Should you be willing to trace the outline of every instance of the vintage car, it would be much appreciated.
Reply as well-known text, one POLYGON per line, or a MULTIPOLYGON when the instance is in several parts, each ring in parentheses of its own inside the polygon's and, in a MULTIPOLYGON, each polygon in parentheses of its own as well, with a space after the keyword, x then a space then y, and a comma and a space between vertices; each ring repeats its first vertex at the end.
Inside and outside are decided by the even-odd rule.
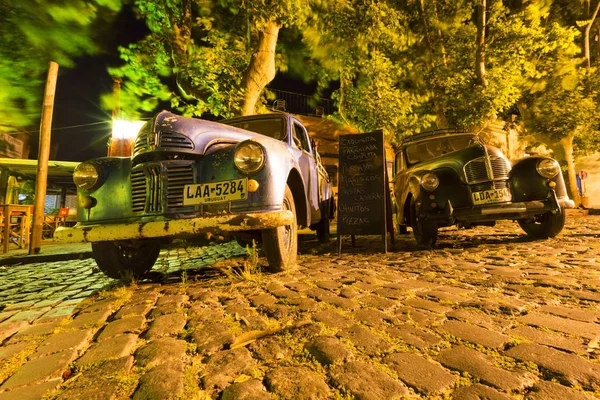
POLYGON ((142 127, 136 139, 131 157, 103 157, 80 163, 74 172, 73 179, 78 188, 78 222, 73 228, 60 228, 54 235, 58 241, 91 242, 94 257, 99 267, 107 275, 116 279, 129 273, 138 278, 150 270, 158 257, 161 244, 174 237, 229 236, 256 236, 260 240, 271 271, 278 271, 294 266, 297 254, 297 226, 314 229, 321 240, 329 239, 329 219, 333 217, 334 208, 332 191, 327 174, 303 124, 292 115, 281 113, 250 116, 216 122, 184 117, 163 110, 142 127))
POLYGON ((401 232, 405 233, 407 225, 411 227, 418 245, 434 245, 437 238, 438 228, 456 225, 463 227, 478 225, 494 226, 496 220, 515 220, 528 235, 534 238, 547 238, 556 236, 563 228, 565 223, 565 208, 574 208, 574 203, 568 197, 559 164, 555 160, 545 157, 528 157, 511 163, 498 148, 487 145, 475 134, 465 132, 436 131, 414 135, 405 141, 396 149, 392 184, 398 225, 401 232))

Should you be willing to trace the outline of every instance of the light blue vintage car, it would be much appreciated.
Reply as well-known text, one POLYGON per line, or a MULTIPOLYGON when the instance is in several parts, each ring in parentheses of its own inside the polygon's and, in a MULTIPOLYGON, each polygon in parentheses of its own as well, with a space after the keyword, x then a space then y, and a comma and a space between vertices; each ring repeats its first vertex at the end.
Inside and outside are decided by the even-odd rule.
POLYGON ((329 178, 303 124, 292 115, 281 113, 250 116, 216 122, 184 117, 163 110, 143 126, 136 138, 132 157, 108 157, 93 159, 78 165, 73 177, 78 189, 78 222, 73 228, 60 228, 54 235, 58 241, 91 242, 95 261, 105 274, 116 279, 128 273, 140 278, 151 269, 158 257, 161 244, 175 237, 234 236, 241 233, 262 240, 263 249, 271 271, 281 271, 294 265, 297 259, 297 227, 309 227, 317 232, 319 239, 327 240, 329 236, 329 219, 333 217, 335 207, 329 178))

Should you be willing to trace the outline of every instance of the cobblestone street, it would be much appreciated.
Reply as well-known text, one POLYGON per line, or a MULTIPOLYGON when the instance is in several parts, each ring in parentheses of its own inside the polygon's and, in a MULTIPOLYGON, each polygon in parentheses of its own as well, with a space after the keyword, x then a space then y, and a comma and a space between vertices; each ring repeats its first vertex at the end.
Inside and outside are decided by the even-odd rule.
POLYGON ((396 246, 384 255, 380 237, 356 237, 356 249, 344 238, 343 254, 338 256, 335 240, 324 246, 311 239, 302 241, 296 270, 277 274, 251 274, 248 279, 241 279, 246 250, 236 245, 170 248, 163 252, 149 279, 124 287, 100 273, 92 259, 0 267, 0 399, 249 399, 357 399, 374 400, 404 398, 501 399, 600 399, 600 216, 570 217, 562 234, 551 240, 527 241, 516 222, 469 230, 441 230, 436 249, 418 249, 412 235, 396 235, 396 246))

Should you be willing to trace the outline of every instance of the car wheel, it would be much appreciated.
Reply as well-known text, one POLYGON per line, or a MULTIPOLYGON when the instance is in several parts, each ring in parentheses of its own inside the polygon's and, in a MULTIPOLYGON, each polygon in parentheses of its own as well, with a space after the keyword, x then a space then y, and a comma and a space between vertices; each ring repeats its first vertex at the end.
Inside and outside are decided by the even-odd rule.
POLYGON ((437 224, 417 218, 417 214, 415 201, 414 198, 411 202, 411 213, 410 217, 413 234, 415 238, 418 245, 429 246, 433 246, 437 239, 438 229, 437 224))
POLYGON ((92 249, 93 255, 98 266, 103 273, 112 278, 117 279, 140 278, 150 270, 156 261, 159 255, 160 247, 159 243, 152 241, 118 241, 114 242, 96 242, 92 243, 92 249))
POLYGON ((534 220, 519 220, 517 221, 520 226, 526 233, 529 236, 540 239, 550 238, 554 237, 560 233, 565 225, 566 218, 566 214, 564 211, 560 214, 547 213, 541 216, 536 217, 534 220))
POLYGON ((263 250, 269 264, 269 270, 273 272, 280 272, 291 268, 295 265, 297 257, 298 242, 297 231, 297 226, 295 219, 296 214, 294 201, 290 188, 286 186, 283 202, 283 210, 287 210, 292 211, 294 218, 294 222, 292 225, 282 226, 276 228, 262 230, 262 236, 263 250))

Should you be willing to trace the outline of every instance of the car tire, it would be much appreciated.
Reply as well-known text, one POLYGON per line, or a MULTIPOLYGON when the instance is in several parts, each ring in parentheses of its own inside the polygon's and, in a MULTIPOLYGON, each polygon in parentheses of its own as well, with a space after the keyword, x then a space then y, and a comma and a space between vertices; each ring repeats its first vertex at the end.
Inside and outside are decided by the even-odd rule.
POLYGON ((133 278, 138 279, 148 273, 155 263, 158 258, 160 250, 160 244, 153 241, 117 241, 115 242, 96 242, 92 243, 92 252, 98 266, 103 273, 108 276, 115 279, 129 279, 133 278))
POLYGON ((287 210, 292 211, 294 218, 294 223, 290 225, 269 229, 262 230, 262 246, 269 265, 269 271, 274 272, 279 272, 290 269, 295 266, 297 257, 298 245, 298 234, 297 229, 295 205, 292 192, 286 184, 283 201, 283 210, 287 210))
POLYGON ((410 217, 413 234, 415 238, 418 245, 425 246, 434 246, 437 239, 438 231, 437 224, 433 223, 429 221, 424 221, 418 218, 416 208, 415 199, 411 199, 411 213, 410 217))
POLYGON ((561 232, 565 224, 566 218, 566 214, 564 211, 558 214, 547 213, 537 218, 533 221, 527 220, 517 220, 518 223, 528 236, 538 239, 542 239, 553 238, 561 232))

